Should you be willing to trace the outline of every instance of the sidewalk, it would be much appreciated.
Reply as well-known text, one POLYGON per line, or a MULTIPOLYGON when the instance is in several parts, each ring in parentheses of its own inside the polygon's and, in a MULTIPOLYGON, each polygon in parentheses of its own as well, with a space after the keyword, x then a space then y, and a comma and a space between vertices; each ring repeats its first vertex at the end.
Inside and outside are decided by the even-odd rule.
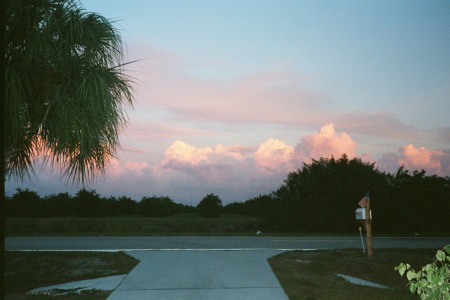
POLYGON ((253 299, 288 300, 287 296, 272 271, 267 259, 281 252, 275 250, 255 251, 228 250, 206 251, 195 251, 178 250, 174 251, 131 251, 126 253, 141 261, 125 278, 107 300, 172 299, 243 299, 247 300, 253 299))

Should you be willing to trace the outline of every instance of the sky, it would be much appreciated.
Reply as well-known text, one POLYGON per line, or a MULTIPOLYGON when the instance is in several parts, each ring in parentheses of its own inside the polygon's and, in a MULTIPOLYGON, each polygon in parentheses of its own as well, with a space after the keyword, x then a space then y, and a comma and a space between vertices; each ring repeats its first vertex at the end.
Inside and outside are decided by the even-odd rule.
MULTIPOLYGON (((88 11, 98 13, 114 21, 126 46, 126 61, 139 60, 127 66, 127 74, 134 78, 135 106, 126 108, 129 123, 120 134, 121 147, 104 174, 85 186, 106 197, 126 195, 138 201, 145 196, 168 196, 177 202, 195 206, 206 194, 215 193, 225 204, 245 200, 277 190, 289 173, 320 157, 340 157, 343 153, 374 164, 380 170, 394 174, 402 164, 408 170, 426 170, 428 175, 450 176, 450 2, 431 0, 362 1, 216 0, 83 0, 82 4, 88 11)), ((10 196, 19 187, 37 191, 41 196, 63 192, 74 194, 82 187, 67 185, 56 170, 40 167, 35 176, 22 182, 11 180, 6 181, 6 191, 10 196)))

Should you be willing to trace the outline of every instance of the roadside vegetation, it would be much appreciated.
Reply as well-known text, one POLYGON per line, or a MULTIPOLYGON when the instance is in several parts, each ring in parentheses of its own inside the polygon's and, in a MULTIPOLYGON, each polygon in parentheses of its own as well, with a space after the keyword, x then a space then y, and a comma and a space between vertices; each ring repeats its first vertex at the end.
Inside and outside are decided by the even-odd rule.
POLYGON ((188 213, 186 214, 179 214, 162 218, 145 218, 128 216, 124 217, 98 218, 7 218, 6 223, 6 235, 9 236, 141 236, 206 235, 254 235, 257 231, 261 229, 262 220, 258 218, 238 215, 222 214, 220 218, 204 218, 196 213, 188 213))
POLYGON ((402 167, 394 174, 387 174, 376 169, 373 163, 367 163, 358 158, 350 159, 344 154, 340 159, 333 158, 316 160, 289 174, 284 182, 276 191, 250 199, 223 205, 218 195, 210 194, 201 199, 196 207, 178 203, 166 196, 147 196, 137 201, 126 196, 104 198, 92 190, 81 189, 75 196, 64 193, 42 197, 35 192, 25 189, 17 189, 15 194, 6 199, 6 234, 39 234, 48 230, 53 234, 89 234, 90 228, 97 227, 94 231, 109 235, 130 234, 138 235, 185 234, 228 234, 248 232, 252 233, 255 229, 267 232, 295 234, 352 234, 357 232, 359 226, 355 221, 355 211, 361 198, 369 191, 374 219, 373 234, 402 235, 447 235, 450 229, 450 177, 427 176, 425 171, 408 171, 402 167), (224 227, 221 222, 213 219, 230 218, 230 214, 242 216, 241 220, 250 218, 252 225, 240 225, 244 230, 234 227, 224 227), (189 216, 200 215, 206 219, 199 228, 194 227, 189 216), (62 230, 52 229, 57 222, 61 223, 62 230), (67 218, 65 226, 59 218, 67 218), (38 228, 46 225, 46 229, 38 228))

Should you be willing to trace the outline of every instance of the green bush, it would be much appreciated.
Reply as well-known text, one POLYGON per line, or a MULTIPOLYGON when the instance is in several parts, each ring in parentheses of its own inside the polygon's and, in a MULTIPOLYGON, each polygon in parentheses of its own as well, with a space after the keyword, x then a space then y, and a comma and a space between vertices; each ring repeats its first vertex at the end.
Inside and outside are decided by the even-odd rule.
POLYGON ((429 299, 450 300, 450 245, 446 245, 442 250, 438 250, 432 263, 428 264, 420 269, 422 270, 417 272, 408 264, 401 263, 394 269, 398 271, 402 277, 406 271, 406 276, 409 282, 409 288, 412 293, 417 293, 421 299, 429 299))
POLYGON ((220 212, 222 208, 222 202, 220 198, 217 195, 213 194, 209 194, 203 198, 200 202, 197 207, 201 216, 207 218, 216 218, 220 217, 220 212))

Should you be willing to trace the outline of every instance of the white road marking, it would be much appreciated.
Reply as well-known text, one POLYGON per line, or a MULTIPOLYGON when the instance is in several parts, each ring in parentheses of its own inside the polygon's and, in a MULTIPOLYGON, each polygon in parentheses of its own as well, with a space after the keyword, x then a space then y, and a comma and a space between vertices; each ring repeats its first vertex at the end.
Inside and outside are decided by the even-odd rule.
POLYGON ((282 248, 278 249, 270 248, 218 248, 214 249, 202 248, 191 248, 185 249, 173 248, 175 249, 169 248, 165 249, 151 248, 145 249, 138 248, 134 249, 94 249, 96 250, 88 249, 56 249, 34 250, 9 250, 7 251, 28 252, 37 252, 35 251, 44 252, 117 252, 124 251, 122 252, 143 251, 202 251, 314 251, 319 249, 301 248, 282 248))

